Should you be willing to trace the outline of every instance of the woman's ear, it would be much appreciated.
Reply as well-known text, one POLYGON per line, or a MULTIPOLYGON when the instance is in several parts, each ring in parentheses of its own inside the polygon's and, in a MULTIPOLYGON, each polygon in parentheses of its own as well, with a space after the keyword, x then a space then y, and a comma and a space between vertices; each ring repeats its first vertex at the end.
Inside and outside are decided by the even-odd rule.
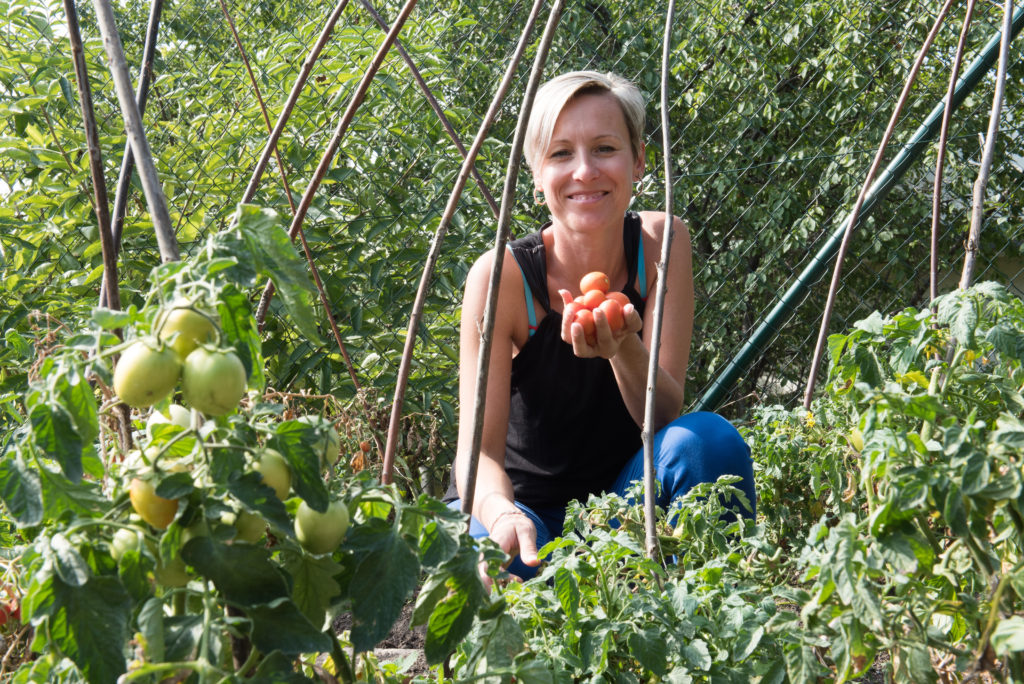
POLYGON ((642 179, 645 166, 645 147, 643 142, 641 142, 635 158, 634 171, 634 179, 637 180, 642 179))

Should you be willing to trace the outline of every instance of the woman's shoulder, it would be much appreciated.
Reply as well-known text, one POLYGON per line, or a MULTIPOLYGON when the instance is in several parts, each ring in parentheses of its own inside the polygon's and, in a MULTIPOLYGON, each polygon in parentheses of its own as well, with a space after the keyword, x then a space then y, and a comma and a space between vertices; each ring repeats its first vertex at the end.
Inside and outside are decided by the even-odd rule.
MULTIPOLYGON (((660 240, 660 238, 664 231, 665 224, 666 212, 662 211, 641 211, 637 213, 640 218, 644 232, 660 240)), ((676 231, 686 231, 688 234, 688 226, 679 216, 673 216, 673 226, 676 231)))

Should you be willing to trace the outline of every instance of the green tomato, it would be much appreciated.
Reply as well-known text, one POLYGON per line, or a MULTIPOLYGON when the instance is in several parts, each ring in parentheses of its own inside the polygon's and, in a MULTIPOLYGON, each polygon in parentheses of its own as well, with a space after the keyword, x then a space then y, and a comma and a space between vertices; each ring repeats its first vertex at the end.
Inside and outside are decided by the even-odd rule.
POLYGON ((284 457, 275 450, 267 448, 261 451, 258 461, 254 465, 254 469, 261 474, 263 481, 274 490, 278 499, 283 500, 287 498, 291 485, 291 473, 289 465, 284 457))
POLYGON ((177 383, 182 371, 181 364, 176 354, 171 348, 161 344, 152 338, 144 338, 134 342, 123 351, 114 371, 113 380, 113 388, 118 397, 126 404, 135 408, 144 408, 160 401, 172 391, 177 383))
POLYGON ((119 528, 114 534, 110 543, 110 553, 116 563, 120 563, 121 560, 128 551, 140 551, 142 546, 142 540, 140 534, 133 530, 126 528, 119 528))
POLYGON ((235 540, 250 543, 255 543, 261 540, 266 534, 266 522, 261 515, 244 510, 241 510, 237 515, 233 523, 236 530, 235 540))
POLYGON ((200 346, 190 354, 185 361, 182 376, 182 393, 187 403, 208 416, 219 416, 224 415, 235 409, 246 393, 247 383, 244 366, 236 354, 229 350, 210 350, 200 346))
POLYGON ((294 530, 299 543, 309 552, 317 555, 331 553, 337 549, 345 535, 349 525, 349 515, 347 507, 343 501, 337 500, 330 503, 325 513, 320 513, 309 507, 305 501, 301 502, 296 513, 294 524, 294 530))
POLYGON ((332 466, 339 460, 341 447, 340 436, 331 423, 320 416, 314 415, 303 415, 296 420, 317 428, 318 438, 313 444, 314 451, 320 456, 321 465, 332 466))
POLYGON ((857 428, 853 428, 847 436, 849 442, 851 446, 855 451, 859 452, 863 451, 864 445, 864 440, 861 431, 857 428))
POLYGON ((214 341, 217 331, 217 327, 211 317, 187 306, 176 306, 160 313, 157 318, 155 326, 158 331, 159 338, 173 348, 182 362, 201 343, 206 343, 214 341))

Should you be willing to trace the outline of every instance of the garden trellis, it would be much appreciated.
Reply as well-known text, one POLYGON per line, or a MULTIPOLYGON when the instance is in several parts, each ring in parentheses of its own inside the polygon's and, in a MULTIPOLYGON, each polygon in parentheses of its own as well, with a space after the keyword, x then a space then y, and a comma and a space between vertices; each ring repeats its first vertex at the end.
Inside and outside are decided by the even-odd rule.
MULTIPOLYGON (((672 35, 669 110, 676 212, 691 224, 699 305, 687 402, 690 407, 718 406, 738 419, 752 398, 792 404, 804 386, 820 296, 814 264, 829 260, 826 248, 835 223, 850 207, 910 63, 939 7, 805 4, 798 7, 695 3, 678 8, 672 35)), ((272 388, 342 397, 382 441, 422 264, 432 232, 438 226, 463 157, 422 94, 430 91, 458 139, 472 140, 518 38, 525 9, 515 3, 432 5, 418 5, 400 34, 406 56, 389 52, 357 112, 306 218, 310 253, 323 274, 323 320, 337 316, 335 343, 299 339, 277 303, 271 303, 265 330, 272 388), (410 64, 418 66, 423 84, 411 77, 410 64)), ((185 4, 164 11, 145 122, 183 251, 191 251, 231 216, 235 200, 246 197, 287 217, 294 197, 270 183, 242 188, 258 156, 271 157, 260 110, 229 26, 219 8, 185 4)), ((277 4, 230 10, 273 119, 305 69, 310 83, 289 98, 298 108, 277 133, 294 194, 303 192, 330 137, 330 127, 385 33, 365 6, 277 4), (317 57, 306 60, 332 13, 337 22, 317 57)), ((410 390, 402 435, 416 435, 417 446, 395 445, 403 481, 414 486, 443 479, 454 437, 454 354, 459 288, 471 258, 485 248, 494 213, 484 188, 498 186, 514 110, 526 77, 520 69, 472 168, 479 176, 453 212, 430 291, 424 294, 416 357, 409 362, 410 390)), ((930 254, 923 240, 930 148, 904 139, 942 98, 956 37, 951 20, 938 36, 889 148, 895 152, 908 146, 925 155, 890 181, 854 241, 833 327, 871 310, 928 302, 922 283, 930 254)), ((664 8, 628 3, 568 6, 545 73, 588 67, 614 69, 638 81, 652 101, 658 86, 660 37, 649 29, 664 8)), ((990 211, 994 232, 983 236, 980 276, 1012 283, 1020 276, 1020 158, 1013 143, 1019 139, 1020 51, 1013 51, 990 211)), ((956 269, 962 232, 990 72, 981 68, 952 121, 939 262, 943 275, 956 269)), ((77 107, 70 107, 61 81, 70 82, 63 35, 34 34, 33 16, 46 23, 62 16, 55 5, 31 8, 25 29, 7 32, 7 49, 29 49, 47 59, 9 99, 42 102, 53 127, 77 128, 77 107)), ((123 140, 92 13, 83 5, 82 18, 108 177, 117 175, 123 140)), ((120 264, 127 292, 135 291, 155 258, 147 211, 138 196, 129 201, 120 264)), ((55 261, 90 263, 90 207, 72 204, 60 214, 61 234, 51 247, 55 261)), ((150 6, 128 3, 115 11, 130 65, 139 65, 150 6)), ((8 119, 9 140, 23 140, 30 169, 62 172, 31 156, 29 132, 47 130, 39 113, 26 108, 8 119)), ((997 9, 981 7, 966 44, 965 61, 975 63, 1000 27, 997 9)), ((24 185, 16 144, 4 164, 15 204, 24 185)), ((527 232, 542 215, 520 200, 512 223, 515 234, 527 232)), ((661 173, 649 172, 642 207, 660 207, 661 173)), ((659 158, 661 129, 652 116, 648 134, 650 162, 659 158)), ((385 25, 399 13, 397 4, 376 9, 385 25)), ((520 173, 518 198, 529 197, 520 173)), ((47 220, 41 207, 29 219, 47 220)))

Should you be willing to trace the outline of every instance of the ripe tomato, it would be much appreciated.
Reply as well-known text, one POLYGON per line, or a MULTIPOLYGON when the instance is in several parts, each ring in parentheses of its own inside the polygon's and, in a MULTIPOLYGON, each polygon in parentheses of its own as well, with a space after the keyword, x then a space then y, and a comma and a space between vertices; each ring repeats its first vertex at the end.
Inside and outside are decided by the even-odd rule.
POLYGON ((118 564, 128 551, 137 551, 141 550, 142 540, 139 533, 133 530, 126 528, 119 528, 114 534, 110 543, 110 554, 118 564))
POLYGON ((216 326, 211 318, 190 307, 184 306, 178 306, 162 311, 157 317, 155 325, 159 338, 169 344, 175 351, 182 362, 201 343, 213 342, 217 333, 216 326))
POLYGON ((600 304, 599 308, 603 311, 611 331, 615 332, 622 328, 624 320, 622 308, 618 301, 611 299, 607 299, 600 304))
POLYGON ((629 297, 625 293, 616 291, 606 293, 606 298, 610 300, 614 300, 618 302, 620 306, 625 307, 625 305, 630 303, 629 297))
POLYGON ((253 468, 261 474, 263 481, 274 490, 278 499, 283 500, 287 498, 291 484, 291 473, 289 465, 284 457, 275 450, 267 448, 259 452, 259 457, 253 468))
POLYGON ((143 338, 134 342, 124 350, 115 368, 113 379, 113 388, 119 398, 127 405, 137 408, 148 407, 164 398, 173 390, 181 373, 181 364, 175 352, 169 347, 161 344, 153 338, 143 338))
POLYGON ((331 423, 319 415, 302 415, 297 420, 318 429, 319 438, 313 444, 314 451, 320 456, 321 465, 332 466, 339 460, 341 447, 340 436, 331 423))
POLYGON ((244 366, 236 354, 229 350, 210 350, 200 346, 186 358, 182 375, 182 393, 187 403, 208 416, 219 416, 224 415, 235 409, 246 392, 247 382, 244 366))
POLYGON ((607 275, 599 271, 595 271, 587 274, 580 280, 580 291, 585 294, 590 291, 595 290, 605 293, 610 289, 610 281, 607 275))
POLYGON ((347 531, 349 524, 349 513, 344 501, 336 500, 329 504, 327 510, 323 513, 315 512, 305 501, 301 502, 295 516, 294 529, 297 539, 304 549, 314 554, 320 554, 331 553, 338 548, 347 531))
POLYGON ((177 512, 179 503, 177 499, 165 499, 156 494, 154 485, 150 481, 137 478, 132 478, 129 489, 129 498, 136 513, 146 522, 159 529, 165 529, 173 520, 177 512))
POLYGON ((583 305, 586 309, 595 310, 605 299, 604 293, 598 290, 590 290, 582 295, 583 305))
POLYGON ((580 323, 583 327, 585 337, 588 343, 593 344, 596 340, 596 329, 592 311, 588 309, 582 309, 575 314, 574 322, 580 323))
POLYGON ((360 442, 360 448, 364 453, 368 453, 371 449, 371 443, 365 440, 360 442))

